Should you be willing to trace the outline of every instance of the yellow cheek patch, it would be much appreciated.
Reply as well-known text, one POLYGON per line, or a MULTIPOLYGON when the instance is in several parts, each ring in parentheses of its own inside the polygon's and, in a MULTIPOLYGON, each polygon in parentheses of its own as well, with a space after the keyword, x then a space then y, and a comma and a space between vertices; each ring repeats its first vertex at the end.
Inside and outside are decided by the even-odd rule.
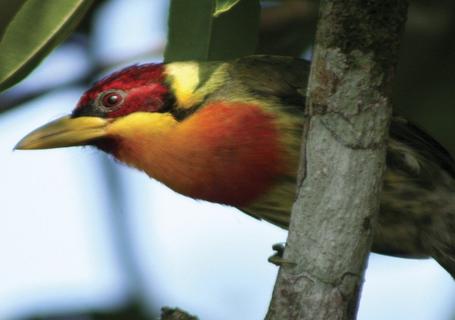
POLYGON ((164 133, 170 130, 178 123, 172 115, 167 113, 159 113, 135 112, 119 119, 110 124, 106 130, 108 135, 127 139, 143 135, 153 137, 159 134, 164 133))
POLYGON ((173 131, 174 127, 179 123, 170 114, 139 112, 135 112, 112 122, 106 129, 107 136, 113 138, 117 143, 118 148, 113 151, 114 156, 124 163, 144 171, 149 172, 149 167, 153 167, 157 161, 155 154, 160 154, 167 148, 166 141, 173 131))

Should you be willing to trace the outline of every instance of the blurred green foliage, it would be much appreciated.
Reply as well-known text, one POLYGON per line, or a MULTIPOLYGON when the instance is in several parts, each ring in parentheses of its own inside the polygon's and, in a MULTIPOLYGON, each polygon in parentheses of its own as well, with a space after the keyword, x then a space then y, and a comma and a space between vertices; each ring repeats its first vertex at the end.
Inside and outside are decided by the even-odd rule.
POLYGON ((178 0, 172 0, 169 15, 168 43, 165 52, 165 61, 192 60, 216 60, 231 59, 255 53, 259 25, 260 9, 259 0, 226 1, 214 0, 200 0, 196 1, 178 0))
POLYGON ((67 38, 76 26, 92 3, 92 0, 29 0, 16 2, 16 0, 7 1, 2 0, 2 8, 10 8, 3 11, 0 17, 2 22, 0 32, 4 31, 0 44, 0 92, 14 85, 25 77, 46 57, 49 52, 67 38))
POLYGON ((9 24, 20 10, 26 0, 19 0, 11 2, 12 1, 4 0, 0 0, 0 6, 2 9, 2 11, 0 11, 0 41, 1 41, 6 30, 9 24))

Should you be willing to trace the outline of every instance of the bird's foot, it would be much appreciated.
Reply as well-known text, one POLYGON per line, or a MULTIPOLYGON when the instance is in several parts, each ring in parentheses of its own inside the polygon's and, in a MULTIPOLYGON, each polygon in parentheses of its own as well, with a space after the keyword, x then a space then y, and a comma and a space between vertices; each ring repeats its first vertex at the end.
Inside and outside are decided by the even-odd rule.
POLYGON ((297 264, 293 262, 283 258, 283 256, 285 248, 286 243, 277 243, 272 246, 272 248, 275 252, 273 255, 268 258, 268 262, 269 262, 277 266, 294 266, 297 264))

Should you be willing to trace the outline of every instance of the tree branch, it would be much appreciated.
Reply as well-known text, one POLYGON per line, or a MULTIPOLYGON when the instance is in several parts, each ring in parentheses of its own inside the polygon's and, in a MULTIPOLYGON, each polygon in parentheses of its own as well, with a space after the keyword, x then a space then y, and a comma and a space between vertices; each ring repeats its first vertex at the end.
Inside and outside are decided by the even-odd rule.
POLYGON ((181 309, 177 308, 163 307, 161 310, 161 315, 160 320, 198 320, 198 318, 194 316, 189 314, 185 311, 181 309))
POLYGON ((386 141, 391 112, 390 89, 398 54, 399 40, 405 21, 407 6, 406 0, 323 0, 321 4, 314 54, 309 83, 298 185, 297 199, 293 209, 289 233, 284 259, 296 264, 284 264, 280 269, 269 310, 266 319, 354 319, 357 311, 358 299, 379 205, 379 199, 385 162, 386 141))

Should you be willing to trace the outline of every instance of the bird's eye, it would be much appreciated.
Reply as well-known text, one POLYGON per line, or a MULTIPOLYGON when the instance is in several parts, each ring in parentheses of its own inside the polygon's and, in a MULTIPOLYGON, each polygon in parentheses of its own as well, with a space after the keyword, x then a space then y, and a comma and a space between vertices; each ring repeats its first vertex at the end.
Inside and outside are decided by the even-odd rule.
POLYGON ((111 92, 106 92, 100 95, 99 100, 98 100, 100 105, 105 108, 111 111, 121 105, 123 101, 123 94, 119 91, 109 91, 111 92))

